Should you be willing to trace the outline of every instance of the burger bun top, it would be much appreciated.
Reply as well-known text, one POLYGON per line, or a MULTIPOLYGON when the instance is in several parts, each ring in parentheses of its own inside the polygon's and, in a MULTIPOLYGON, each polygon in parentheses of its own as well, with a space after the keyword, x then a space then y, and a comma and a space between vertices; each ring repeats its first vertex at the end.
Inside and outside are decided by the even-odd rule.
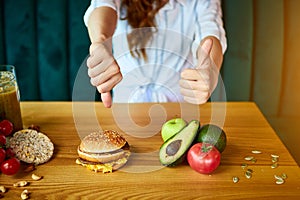
POLYGON ((89 153, 105 153, 115 151, 121 149, 127 142, 124 137, 121 136, 117 131, 109 130, 103 130, 105 131, 101 131, 93 132, 83 138, 79 147, 80 150, 89 153))

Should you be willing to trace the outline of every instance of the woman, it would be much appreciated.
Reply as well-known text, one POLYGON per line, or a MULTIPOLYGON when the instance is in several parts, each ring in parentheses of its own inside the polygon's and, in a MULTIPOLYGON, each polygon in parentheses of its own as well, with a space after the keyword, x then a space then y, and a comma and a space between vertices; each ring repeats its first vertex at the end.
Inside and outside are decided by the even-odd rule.
POLYGON ((152 102, 185 101, 196 104, 206 103, 217 84, 219 71, 223 61, 223 54, 226 49, 226 43, 225 32, 223 27, 221 5, 220 0, 93 0, 85 14, 84 19, 87 26, 91 42, 90 53, 87 63, 91 84, 95 86, 101 94, 102 101, 106 107, 111 107, 112 103, 111 90, 113 90, 113 102, 152 102))

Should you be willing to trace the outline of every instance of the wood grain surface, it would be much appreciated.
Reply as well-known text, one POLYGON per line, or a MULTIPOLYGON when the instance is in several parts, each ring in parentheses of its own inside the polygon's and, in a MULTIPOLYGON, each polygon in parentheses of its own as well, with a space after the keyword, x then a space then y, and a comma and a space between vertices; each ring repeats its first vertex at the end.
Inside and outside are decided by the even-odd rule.
POLYGON ((184 199, 300 199, 300 172, 299 167, 254 103, 249 102, 223 103, 210 103, 200 106, 173 103, 157 104, 114 104, 111 109, 104 108, 101 103, 89 102, 22 102, 21 104, 24 126, 25 128, 33 124, 40 126, 42 132, 48 135, 55 145, 54 157, 47 163, 37 166, 33 173, 44 176, 42 180, 38 181, 31 180, 31 173, 21 172, 13 176, 0 175, 0 184, 6 187, 8 191, 1 195, 6 199, 20 199, 20 195, 23 189, 29 189, 31 199, 184 199), (162 143, 160 132, 161 125, 167 120, 174 117, 182 117, 188 121, 194 119, 199 119, 202 125, 212 123, 222 126, 226 133, 228 140, 228 144, 222 155, 221 164, 217 170, 210 175, 199 174, 191 169, 187 163, 171 168, 161 166, 158 159, 158 151, 162 143), (126 166, 110 174, 96 173, 74 163, 77 157, 77 147, 82 137, 91 132, 101 129, 113 129, 119 131, 129 142, 132 154, 126 166), (248 163, 248 167, 254 171, 251 179, 247 179, 241 166, 242 163, 248 163), (274 175, 282 175, 284 172, 288 177, 283 185, 276 185, 274 175), (20 180, 27 180, 31 183, 25 188, 16 188, 11 185, 20 180), (279 154, 278 168, 272 169, 271 154, 279 154), (256 163, 245 161, 243 157, 251 155, 257 159, 256 163), (232 181, 232 176, 238 176, 240 180, 237 184, 232 181), (250 152, 254 150, 261 150, 262 154, 255 155, 250 152))

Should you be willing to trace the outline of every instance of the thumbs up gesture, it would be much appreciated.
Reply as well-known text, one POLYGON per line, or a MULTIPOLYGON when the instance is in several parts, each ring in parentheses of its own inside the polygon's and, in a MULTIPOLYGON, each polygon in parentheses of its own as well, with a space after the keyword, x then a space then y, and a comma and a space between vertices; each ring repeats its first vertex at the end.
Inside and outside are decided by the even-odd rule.
POLYGON ((218 82, 219 70, 220 67, 217 66, 212 58, 217 55, 217 60, 220 64, 222 62, 223 56, 220 49, 221 48, 219 43, 214 47, 214 42, 218 42, 218 39, 207 38, 198 49, 197 55, 198 57, 198 62, 195 68, 184 69, 181 73, 181 79, 179 83, 180 85, 181 93, 186 101, 193 104, 202 104, 206 102, 209 98, 216 87, 218 82), (218 49, 213 52, 214 48, 218 49))

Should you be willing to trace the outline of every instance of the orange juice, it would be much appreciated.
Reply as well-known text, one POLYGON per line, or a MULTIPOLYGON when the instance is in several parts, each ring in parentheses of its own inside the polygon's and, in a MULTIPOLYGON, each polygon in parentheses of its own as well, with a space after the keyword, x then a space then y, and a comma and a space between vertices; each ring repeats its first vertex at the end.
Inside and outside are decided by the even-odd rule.
POLYGON ((12 122, 14 126, 14 131, 19 130, 23 128, 21 113, 19 98, 19 94, 18 87, 16 81, 15 76, 12 72, 8 71, 0 71, 0 120, 6 119, 12 122))

